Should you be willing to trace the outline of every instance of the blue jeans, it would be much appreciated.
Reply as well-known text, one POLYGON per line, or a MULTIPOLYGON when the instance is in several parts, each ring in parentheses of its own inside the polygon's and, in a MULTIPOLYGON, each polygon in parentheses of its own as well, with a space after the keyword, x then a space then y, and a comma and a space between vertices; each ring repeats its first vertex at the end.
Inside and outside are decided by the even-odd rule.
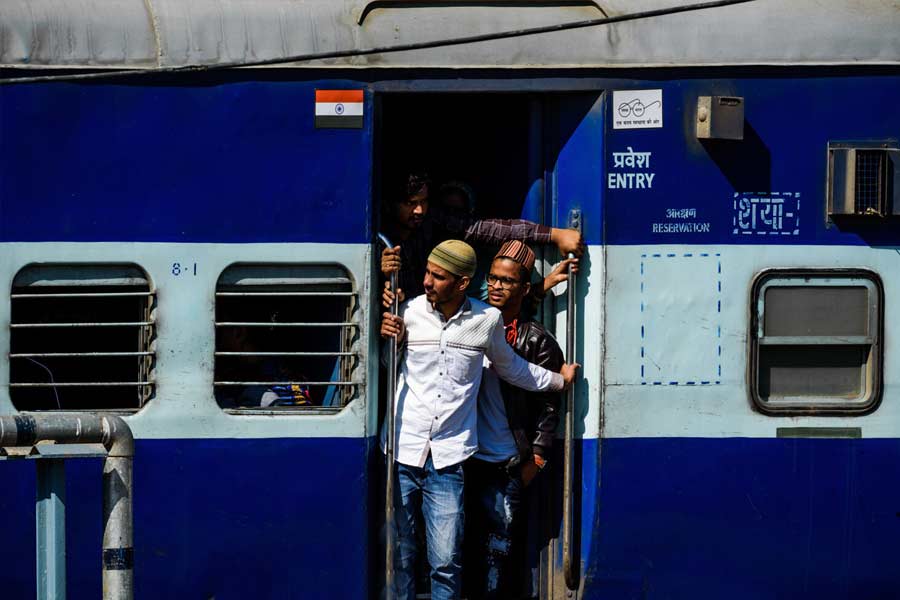
POLYGON ((462 543, 464 526, 463 493, 464 477, 462 464, 435 470, 430 453, 424 467, 414 467, 397 463, 397 480, 395 499, 395 520, 397 536, 397 548, 394 571, 394 597, 403 600, 415 600, 415 568, 417 548, 416 527, 417 514, 421 513, 425 527, 428 563, 430 567, 431 595, 432 600, 454 600, 461 597, 462 543))
POLYGON ((466 574, 468 594, 471 599, 486 600, 502 600, 512 597, 510 552, 514 541, 514 526, 522 500, 523 484, 516 471, 511 473, 501 464, 491 463, 471 458, 467 464, 470 528, 471 538, 468 542, 466 574))

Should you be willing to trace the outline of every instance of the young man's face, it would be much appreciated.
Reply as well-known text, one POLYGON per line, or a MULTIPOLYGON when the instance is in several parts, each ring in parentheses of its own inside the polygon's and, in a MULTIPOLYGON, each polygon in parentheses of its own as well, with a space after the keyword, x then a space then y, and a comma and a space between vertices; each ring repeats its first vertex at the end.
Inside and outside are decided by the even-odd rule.
POLYGON ((488 277, 488 300, 489 304, 502 310, 512 303, 518 306, 527 293, 531 283, 522 280, 522 267, 515 261, 505 258, 498 258, 493 261, 488 277))
POLYGON ((470 281, 468 277, 457 276, 431 262, 427 262, 423 284, 427 300, 435 306, 453 301, 464 295, 470 281))
POLYGON ((398 225, 406 229, 413 230, 419 227, 422 223, 428 211, 428 191, 424 190, 404 200, 401 200, 397 205, 397 213, 396 213, 398 225))

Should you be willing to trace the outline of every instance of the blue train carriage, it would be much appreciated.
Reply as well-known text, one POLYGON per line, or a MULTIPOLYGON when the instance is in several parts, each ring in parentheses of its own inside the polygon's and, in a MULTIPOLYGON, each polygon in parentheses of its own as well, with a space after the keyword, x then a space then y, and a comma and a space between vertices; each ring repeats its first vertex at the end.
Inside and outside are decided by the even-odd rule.
MULTIPOLYGON (((0 5, 0 278, 6 299, 0 305, 0 414, 81 410, 124 415, 137 439, 134 506, 136 594, 180 598, 365 598, 381 594, 382 459, 375 442, 379 419, 375 230, 394 175, 412 163, 438 165, 438 176, 467 178, 479 192, 481 212, 562 226, 579 210, 588 250, 578 282, 574 332, 567 331, 566 291, 544 302, 542 315, 564 345, 570 333, 584 370, 575 392, 574 484, 563 490, 561 449, 540 524, 550 535, 533 543, 533 575, 540 598, 890 597, 900 583, 893 565, 900 524, 892 475, 899 461, 891 304, 898 291, 898 74, 900 10, 876 1, 824 8, 817 1, 724 3, 685 12, 670 2, 456 3, 139 1, 36 4, 14 0, 0 5), (422 42, 475 35, 481 39, 433 48, 422 42), (408 51, 369 53, 361 50, 399 45, 408 51)), ((100 595, 100 465, 88 460, 67 463, 67 579, 70 598, 100 595)), ((35 596, 34 467, 26 460, 0 464, 4 532, 0 577, 6 598, 35 596)), ((556 260, 547 249, 541 268, 556 260)))

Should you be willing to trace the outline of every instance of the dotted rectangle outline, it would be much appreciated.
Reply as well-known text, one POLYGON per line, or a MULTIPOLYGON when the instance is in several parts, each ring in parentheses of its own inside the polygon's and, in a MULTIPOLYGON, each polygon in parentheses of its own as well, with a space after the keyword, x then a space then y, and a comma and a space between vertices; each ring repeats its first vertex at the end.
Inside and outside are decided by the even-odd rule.
POLYGON ((644 320, 645 261, 648 259, 681 257, 686 258, 715 258, 717 262, 716 295, 716 310, 721 319, 722 270, 721 254, 704 252, 698 253, 689 252, 680 254, 674 253, 654 253, 641 255, 640 270, 640 299, 641 325, 640 329, 641 341, 640 351, 641 355, 640 373, 641 377, 641 385, 700 386, 721 385, 722 367, 721 322, 717 324, 717 355, 718 359, 716 380, 700 381, 647 381, 645 375, 645 336, 646 328, 644 320))

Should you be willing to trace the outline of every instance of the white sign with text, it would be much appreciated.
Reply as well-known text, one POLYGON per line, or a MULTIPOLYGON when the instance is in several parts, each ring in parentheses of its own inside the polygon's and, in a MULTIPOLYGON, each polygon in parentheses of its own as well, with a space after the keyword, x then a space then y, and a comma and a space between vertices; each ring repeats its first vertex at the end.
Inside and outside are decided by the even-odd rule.
POLYGON ((662 90, 657 88, 652 90, 631 90, 613 91, 613 129, 623 129, 661 128, 663 124, 662 101, 662 90))

